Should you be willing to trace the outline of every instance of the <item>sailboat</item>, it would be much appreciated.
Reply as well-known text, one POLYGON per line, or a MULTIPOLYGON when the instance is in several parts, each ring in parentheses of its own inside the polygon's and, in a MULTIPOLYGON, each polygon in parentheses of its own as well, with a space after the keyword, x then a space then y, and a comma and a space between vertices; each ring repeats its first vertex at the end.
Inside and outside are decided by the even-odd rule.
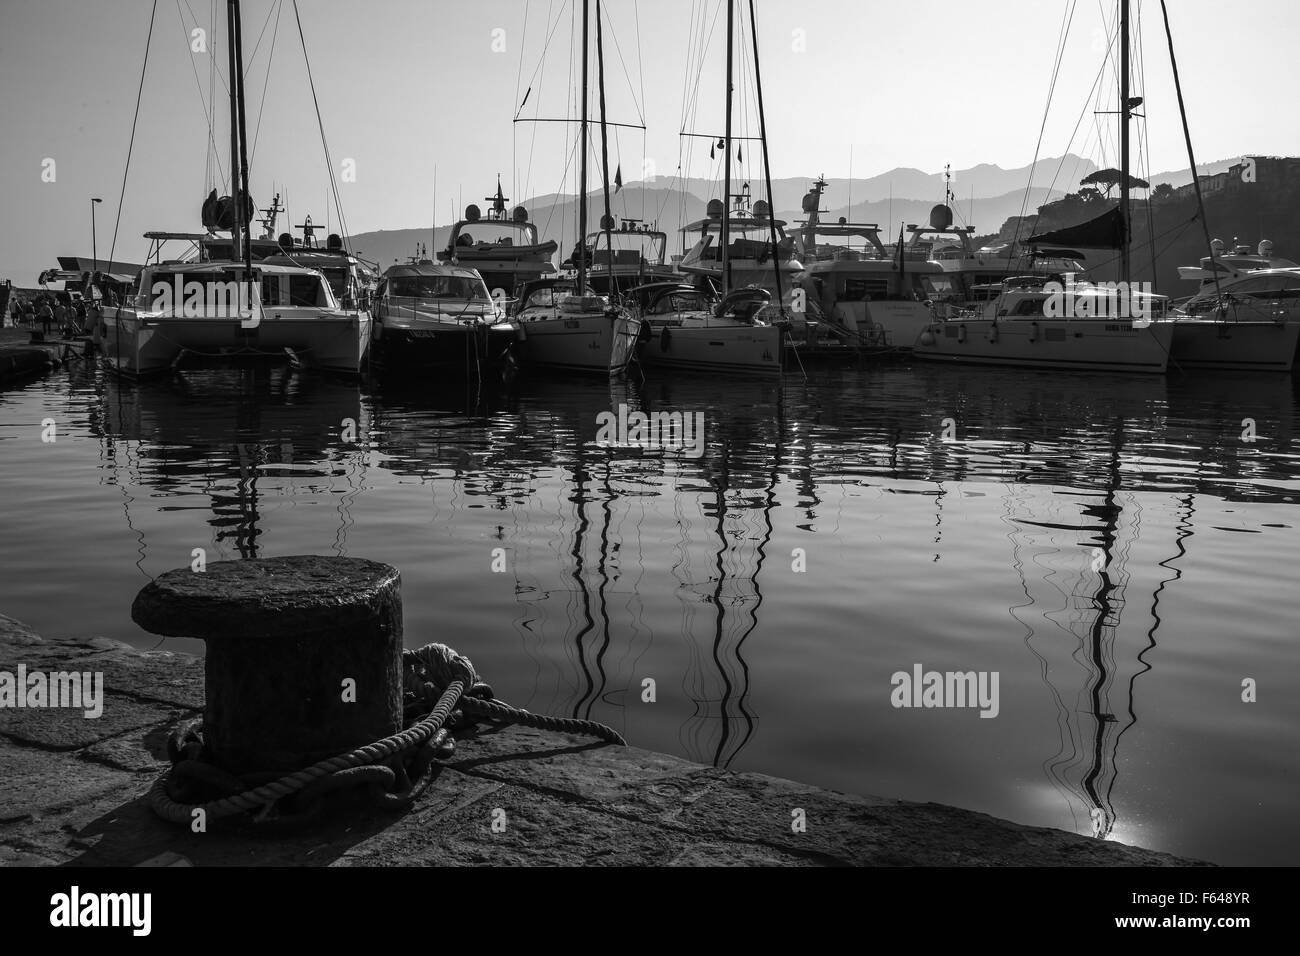
MULTIPOLYGON (((199 256, 187 261, 162 261, 160 256, 141 271, 134 295, 124 303, 104 303, 97 338, 106 366, 120 374, 135 378, 168 371, 190 354, 227 359, 289 356, 296 363, 326 371, 358 375, 369 344, 371 323, 367 299, 351 279, 345 279, 342 303, 321 269, 298 263, 292 238, 265 241, 256 265, 250 223, 254 209, 249 192, 240 9, 239 0, 228 0, 232 196, 210 195, 203 208, 203 220, 210 229, 230 232, 229 242, 209 234, 146 233, 156 247, 175 237, 195 242, 199 256)), ((338 267, 355 278, 359 263, 343 253, 340 239, 322 252, 322 268, 338 267)))
POLYGON ((1169 361, 1175 326, 1167 320, 1168 297, 1133 290, 1130 267, 1129 132, 1131 113, 1142 98, 1130 96, 1129 41, 1129 0, 1120 0, 1120 106, 1121 196, 1119 206, 1084 224, 1029 237, 1027 243, 1053 246, 1119 249, 1121 283, 1095 284, 1076 280, 1072 274, 1053 276, 1039 274, 1005 279, 995 298, 972 309, 957 310, 927 326, 916 341, 914 355, 940 361, 1029 367, 1165 373, 1169 361))
MULTIPOLYGON (((728 242, 734 223, 731 216, 722 216, 717 224, 720 231, 716 277, 722 293, 716 302, 701 292, 670 283, 651 286, 643 318, 648 325, 647 342, 640 356, 646 366, 771 374, 782 372, 784 329, 769 319, 781 317, 781 269, 771 270, 778 300, 770 304, 771 294, 762 286, 737 287, 734 278, 736 244, 728 242)), ((727 10, 724 192, 731 195, 731 175, 733 99, 734 0, 728 0, 727 10)), ((776 236, 777 224, 769 219, 762 225, 771 231, 771 242, 758 242, 760 256, 764 247, 774 263, 782 261, 778 254, 781 242, 776 236)), ((760 91, 759 109, 766 176, 766 140, 760 91)), ((746 183, 737 201, 749 202, 749 187, 746 183)), ((756 24, 750 23, 755 35, 754 54, 757 62, 756 24)), ((684 260, 680 267, 690 273, 684 260)), ((767 204, 761 200, 756 205, 766 208, 767 204)))
MULTIPOLYGON (((574 278, 545 278, 523 285, 513 317, 517 324, 520 361, 523 367, 615 375, 623 371, 634 357, 641 326, 640 319, 609 296, 597 294, 587 281, 588 256, 578 255, 574 278)), ((589 0, 582 0, 582 59, 578 236, 580 244, 587 233, 588 70, 589 0)), ((598 53, 600 64, 602 158, 607 157, 603 88, 603 51, 600 41, 601 25, 598 1, 597 6, 598 53)), ((604 210, 601 226, 608 236, 614 224, 610 211, 608 163, 604 162, 604 210)))

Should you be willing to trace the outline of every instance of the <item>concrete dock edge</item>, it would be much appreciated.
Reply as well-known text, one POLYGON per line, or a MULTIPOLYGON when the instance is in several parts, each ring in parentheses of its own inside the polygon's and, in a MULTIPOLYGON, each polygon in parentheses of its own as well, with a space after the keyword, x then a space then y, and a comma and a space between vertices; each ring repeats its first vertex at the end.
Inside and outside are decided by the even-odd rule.
POLYGON ((217 821, 203 834, 157 820, 143 797, 166 765, 165 740, 173 725, 203 713, 204 661, 170 651, 142 651, 106 638, 45 640, 21 623, 0 614, 0 670, 103 672, 105 691, 103 716, 92 720, 77 710, 0 708, 0 865, 132 866, 174 852, 197 866, 625 865, 956 866, 1205 866, 1202 862, 1046 828, 1030 827, 950 806, 844 794, 759 774, 729 772, 645 750, 596 744, 586 738, 522 728, 486 729, 465 738, 404 815, 367 810, 295 832, 266 833, 252 823, 217 821), (804 811, 806 831, 793 831, 794 810, 804 811))

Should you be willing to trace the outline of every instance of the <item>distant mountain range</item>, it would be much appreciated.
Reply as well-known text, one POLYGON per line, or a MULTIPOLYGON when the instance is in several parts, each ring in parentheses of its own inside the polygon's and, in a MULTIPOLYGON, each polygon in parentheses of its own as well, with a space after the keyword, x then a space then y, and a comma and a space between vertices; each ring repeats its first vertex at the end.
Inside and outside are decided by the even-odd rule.
MULTIPOLYGON (((953 207, 957 223, 974 225, 980 235, 995 235, 1010 217, 1033 212, 1037 207, 1078 189, 1079 181, 1099 168, 1091 161, 1070 153, 1063 157, 1040 159, 1036 165, 1006 170, 990 163, 952 171, 953 207), (1033 189, 1026 195, 1032 172, 1033 189)), ((896 236, 900 223, 927 222, 931 208, 944 200, 945 175, 901 167, 879 175, 861 179, 828 178, 823 200, 826 217, 878 223, 886 236, 896 236)), ((652 182, 629 182, 611 197, 615 216, 652 222, 669 235, 668 254, 682 253, 681 226, 703 217, 708 199, 721 196, 721 185, 706 179, 659 177, 652 182)), ((384 267, 416 255, 417 243, 426 246, 430 257, 449 242, 450 222, 432 230, 427 226, 360 233, 351 238, 352 248, 384 267)), ((571 195, 549 193, 523 201, 544 239, 556 240, 564 259, 576 241, 578 201, 571 195)), ((800 203, 816 177, 773 179, 772 188, 778 218, 791 222, 804 219, 800 203)), ((588 231, 595 231, 604 205, 600 184, 588 194, 588 231)), ((1151 176, 1152 187, 1166 181, 1177 187, 1192 180, 1185 169, 1151 176)), ((755 199, 765 194, 760 170, 751 179, 740 178, 733 187, 738 192, 747 181, 755 199)), ((1204 175, 1226 170, 1237 158, 1202 164, 1197 170, 1204 175)))

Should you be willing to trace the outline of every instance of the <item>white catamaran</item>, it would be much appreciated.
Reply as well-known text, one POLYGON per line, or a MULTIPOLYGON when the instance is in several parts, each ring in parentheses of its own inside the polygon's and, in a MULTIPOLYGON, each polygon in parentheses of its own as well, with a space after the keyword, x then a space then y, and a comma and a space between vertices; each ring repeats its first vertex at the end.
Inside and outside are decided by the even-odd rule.
POLYGON ((254 240, 249 229, 254 207, 249 192, 239 0, 228 0, 232 197, 218 198, 214 191, 204 204, 203 218, 209 234, 148 233, 157 251, 168 238, 190 239, 198 253, 188 261, 156 261, 142 269, 134 294, 123 303, 104 302, 96 337, 106 365, 120 374, 136 377, 165 372, 190 354, 229 359, 257 356, 286 357, 310 368, 359 375, 372 331, 368 297, 357 278, 362 271, 356 258, 344 253, 338 236, 323 250, 295 247, 292 238, 254 240), (323 270, 339 271, 341 303, 323 270), (229 232, 229 241, 216 235, 217 230, 229 232), (310 256, 310 265, 298 261, 296 256, 310 256))

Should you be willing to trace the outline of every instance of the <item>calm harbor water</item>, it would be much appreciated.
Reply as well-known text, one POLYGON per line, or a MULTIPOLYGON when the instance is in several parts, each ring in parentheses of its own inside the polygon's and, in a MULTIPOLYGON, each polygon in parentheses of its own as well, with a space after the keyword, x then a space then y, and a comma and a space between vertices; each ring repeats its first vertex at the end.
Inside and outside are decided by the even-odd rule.
POLYGON ((1300 722, 1300 587, 1300 455, 1295 384, 1287 377, 1209 376, 1167 379, 897 365, 815 370, 809 383, 659 378, 628 382, 522 380, 488 395, 374 392, 277 368, 187 371, 164 383, 128 386, 83 366, 0 392, 0 610, 49 636, 103 634, 140 646, 202 651, 200 642, 157 639, 130 622, 131 598, 152 575, 189 564, 195 547, 211 560, 307 553, 372 557, 402 569, 407 645, 443 640, 468 654, 503 699, 535 711, 589 717, 611 724, 637 745, 735 769, 765 772, 846 791, 939 802, 1224 863, 1295 864, 1300 857, 1295 743, 1300 722), (596 445, 597 414, 619 407, 704 412, 706 450, 698 460, 596 445), (890 676, 920 664, 925 670, 998 672, 999 710, 992 720, 969 708, 894 708, 890 676), (1242 702, 1244 679, 1258 681, 1258 702, 1242 702), (58 440, 42 442, 42 420, 54 419, 58 440), (642 701, 644 679, 654 679, 656 702, 642 701), (1254 419, 1257 440, 1242 441, 1245 418, 1254 419))

